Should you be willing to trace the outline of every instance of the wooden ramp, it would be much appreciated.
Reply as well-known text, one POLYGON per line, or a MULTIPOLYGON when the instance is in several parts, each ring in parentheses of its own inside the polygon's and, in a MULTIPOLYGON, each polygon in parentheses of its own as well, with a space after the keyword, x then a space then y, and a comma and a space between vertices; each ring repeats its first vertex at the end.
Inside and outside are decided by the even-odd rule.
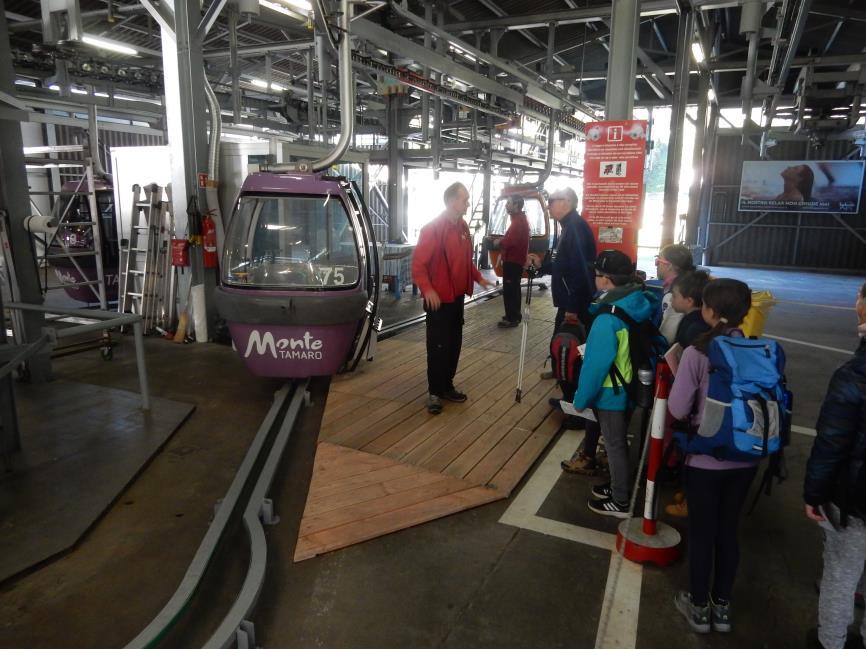
POLYGON ((295 556, 298 561, 507 497, 558 431, 562 414, 552 411, 547 399, 558 394, 555 381, 539 379, 547 355, 554 310, 546 294, 534 294, 533 317, 529 331, 521 404, 514 400, 522 328, 501 330, 495 326, 502 314, 501 297, 466 310, 463 351, 455 384, 470 397, 465 404, 446 403, 440 416, 427 413, 425 330, 422 325, 380 344, 376 360, 332 382, 324 417, 311 485, 295 556))

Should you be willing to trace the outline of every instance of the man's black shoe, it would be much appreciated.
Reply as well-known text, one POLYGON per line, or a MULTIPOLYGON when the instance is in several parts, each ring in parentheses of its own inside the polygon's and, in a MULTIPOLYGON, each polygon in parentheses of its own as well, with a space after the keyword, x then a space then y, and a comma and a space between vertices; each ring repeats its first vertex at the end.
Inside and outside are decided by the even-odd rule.
POLYGON ((467 395, 459 391, 454 388, 452 388, 442 393, 441 398, 452 402, 461 403, 467 401, 467 395))
POLYGON ((554 397, 550 397, 548 401, 550 406, 558 410, 561 410, 561 406, 560 404, 561 398, 554 397))
POLYGON ((497 326, 501 328, 513 328, 518 327, 520 323, 517 321, 512 321, 503 319, 497 323, 497 326))

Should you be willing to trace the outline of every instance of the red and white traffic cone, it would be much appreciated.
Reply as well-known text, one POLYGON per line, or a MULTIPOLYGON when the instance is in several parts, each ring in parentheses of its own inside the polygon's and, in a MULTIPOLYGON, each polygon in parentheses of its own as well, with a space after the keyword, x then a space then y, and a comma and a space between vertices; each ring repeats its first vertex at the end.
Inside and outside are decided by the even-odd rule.
POLYGON ((650 428, 650 440, 644 513, 641 526, 637 524, 637 518, 625 520, 619 525, 616 541, 616 548, 625 558, 638 563, 654 563, 660 566, 668 565, 679 559, 681 538, 678 531, 669 525, 657 521, 657 495, 655 479, 662 461, 664 433, 668 419, 667 404, 673 377, 668 364, 661 360, 656 367, 656 392, 653 407, 650 428))

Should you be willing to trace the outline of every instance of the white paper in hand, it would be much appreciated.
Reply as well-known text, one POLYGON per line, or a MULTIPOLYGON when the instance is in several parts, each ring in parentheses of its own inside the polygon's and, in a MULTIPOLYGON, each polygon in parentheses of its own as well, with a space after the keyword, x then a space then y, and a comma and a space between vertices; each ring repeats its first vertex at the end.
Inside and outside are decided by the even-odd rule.
POLYGON ((676 376, 681 358, 684 350, 679 343, 674 343, 666 353, 664 357, 673 375, 676 376))
POLYGON ((566 415, 582 417, 590 421, 596 421, 596 418, 592 410, 588 408, 580 411, 576 410, 572 403, 564 400, 560 400, 560 406, 562 410, 566 415))

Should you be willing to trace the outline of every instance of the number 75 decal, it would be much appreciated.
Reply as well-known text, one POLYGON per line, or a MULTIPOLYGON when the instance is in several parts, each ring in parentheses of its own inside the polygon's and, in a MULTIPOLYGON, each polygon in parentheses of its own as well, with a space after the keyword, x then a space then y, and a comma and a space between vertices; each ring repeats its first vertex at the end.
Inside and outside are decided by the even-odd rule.
POLYGON ((322 274, 322 283, 325 284, 341 285, 345 284, 344 267, 340 266, 332 267, 324 267, 320 266, 319 270, 322 274), (330 282, 332 274, 333 276, 333 282, 330 282))

